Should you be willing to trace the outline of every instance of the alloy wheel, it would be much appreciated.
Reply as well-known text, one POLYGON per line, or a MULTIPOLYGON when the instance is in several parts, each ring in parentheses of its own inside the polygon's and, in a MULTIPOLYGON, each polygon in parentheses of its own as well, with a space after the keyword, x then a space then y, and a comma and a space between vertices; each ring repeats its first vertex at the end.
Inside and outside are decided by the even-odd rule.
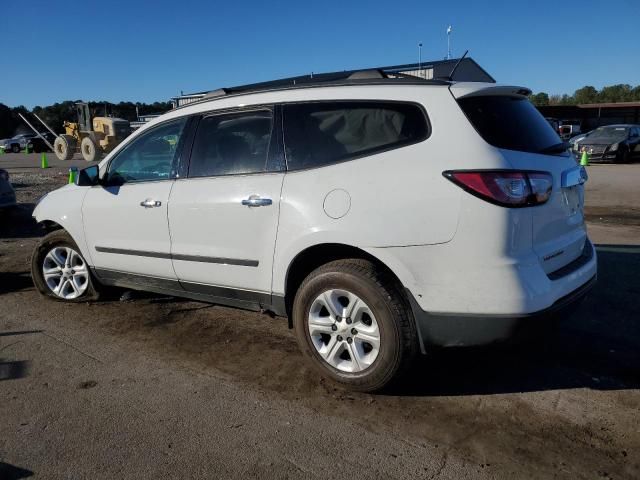
POLYGON ((58 246, 51 249, 44 258, 42 269, 44 280, 49 289, 58 297, 68 300, 77 298, 84 294, 88 287, 89 281, 89 275, 87 266, 84 260, 80 254, 72 248, 64 246, 58 246))
POLYGON ((378 356, 380 349, 380 331, 375 316, 367 304, 358 296, 348 291, 339 289, 333 289, 324 292, 317 296, 311 306, 308 317, 308 329, 314 347, 323 360, 333 367, 343 372, 356 373, 364 370, 371 366, 378 356))

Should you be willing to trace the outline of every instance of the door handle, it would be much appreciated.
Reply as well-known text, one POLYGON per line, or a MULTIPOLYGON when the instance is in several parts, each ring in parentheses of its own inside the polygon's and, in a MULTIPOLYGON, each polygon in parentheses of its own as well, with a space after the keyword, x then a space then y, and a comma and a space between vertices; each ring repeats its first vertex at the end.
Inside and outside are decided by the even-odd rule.
POLYGON ((161 201, 150 199, 148 198, 141 202, 140 201, 140 206, 147 208, 157 207, 161 206, 161 201))
POLYGON ((262 198, 258 195, 252 195, 248 198, 241 201, 242 205, 251 207, 268 206, 273 204, 272 199, 268 198, 262 198))

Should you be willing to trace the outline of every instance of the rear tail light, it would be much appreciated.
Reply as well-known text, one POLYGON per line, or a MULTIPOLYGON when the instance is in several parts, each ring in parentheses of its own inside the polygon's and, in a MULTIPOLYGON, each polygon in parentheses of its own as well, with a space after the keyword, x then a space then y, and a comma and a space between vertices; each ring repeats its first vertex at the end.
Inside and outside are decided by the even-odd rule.
POLYGON ((552 177, 550 173, 544 172, 505 170, 483 170, 479 171, 446 171, 442 174, 454 183, 470 193, 484 200, 497 205, 507 207, 525 207, 543 204, 549 199, 552 189, 552 177))

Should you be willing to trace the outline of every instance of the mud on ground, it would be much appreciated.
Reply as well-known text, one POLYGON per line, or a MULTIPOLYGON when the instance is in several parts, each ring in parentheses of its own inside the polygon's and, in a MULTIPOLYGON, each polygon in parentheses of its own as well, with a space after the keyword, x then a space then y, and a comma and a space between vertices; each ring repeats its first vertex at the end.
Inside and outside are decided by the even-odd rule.
MULTIPOLYGON (((189 365, 200 371, 211 371, 250 390, 290 402, 293 410, 301 405, 323 414, 344 419, 381 434, 400 439, 415 446, 431 445, 466 459, 480 470, 499 477, 522 476, 529 478, 640 478, 640 433, 639 429, 640 389, 640 246, 599 244, 599 285, 585 302, 577 313, 539 343, 513 349, 486 349, 437 353, 418 362, 405 383, 383 395, 355 394, 341 391, 309 370, 284 319, 212 305, 146 294, 133 294, 130 301, 120 301, 119 293, 97 304, 67 305, 43 300, 34 291, 29 276, 28 259, 40 233, 29 214, 39 196, 67 181, 64 172, 18 173, 12 176, 20 208, 0 220, 0 330, 11 330, 16 324, 12 319, 40 315, 45 308, 50 316, 72 317, 79 327, 98 328, 117 341, 165 359, 189 365)), ((587 218, 604 218, 603 223, 619 223, 619 210, 591 208, 587 218)), ((635 218, 635 210, 625 214, 635 218)))

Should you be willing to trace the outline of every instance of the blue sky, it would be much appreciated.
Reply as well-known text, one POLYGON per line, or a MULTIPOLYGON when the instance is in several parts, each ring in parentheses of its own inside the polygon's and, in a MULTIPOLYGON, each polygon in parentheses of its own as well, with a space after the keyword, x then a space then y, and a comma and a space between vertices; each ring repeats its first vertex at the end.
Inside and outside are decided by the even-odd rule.
POLYGON ((47 0, 3 0, 0 11, 4 23, 0 32, 0 55, 4 62, 0 75, 0 102, 12 106, 23 105, 30 107, 66 100, 163 101, 179 93, 206 90, 300 74, 412 62, 417 62, 417 43, 423 42, 423 60, 440 59, 446 55, 446 25, 453 24, 452 50, 455 57, 465 50, 501 83, 518 84, 549 93, 569 93, 586 84, 601 86, 616 83, 640 84, 640 0, 600 1, 593 0, 555 1, 414 1, 388 0, 232 1, 154 0, 150 1, 54 2, 47 0))

